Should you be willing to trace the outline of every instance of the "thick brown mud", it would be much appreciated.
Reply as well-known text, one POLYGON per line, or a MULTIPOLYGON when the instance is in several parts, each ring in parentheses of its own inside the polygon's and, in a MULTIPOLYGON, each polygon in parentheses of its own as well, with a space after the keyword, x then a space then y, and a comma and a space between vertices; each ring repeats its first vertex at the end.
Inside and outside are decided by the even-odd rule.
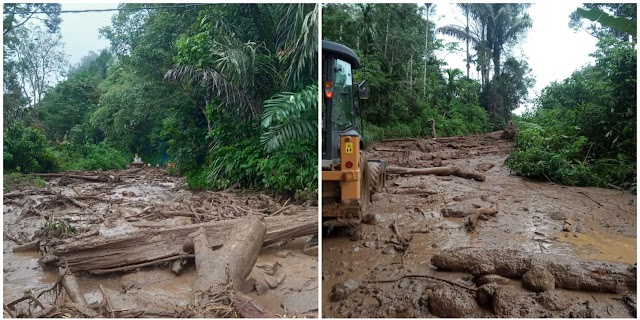
POLYGON ((490 249, 509 249, 528 253, 580 258, 589 261, 606 261, 629 264, 634 276, 637 259, 636 224, 637 197, 629 192, 596 188, 567 187, 549 182, 530 181, 511 174, 505 163, 514 142, 500 139, 500 133, 484 135, 411 141, 377 142, 366 151, 368 159, 386 159, 391 166, 418 168, 451 166, 482 174, 486 179, 482 182, 455 176, 413 175, 389 175, 385 191, 373 195, 369 212, 377 218, 375 224, 360 225, 360 240, 353 241, 349 230, 323 230, 322 308, 324 317, 617 317, 635 317, 636 290, 617 294, 598 292, 556 289, 539 293, 524 289, 520 279, 508 279, 492 276, 481 281, 470 272, 449 272, 438 269, 431 264, 432 257, 444 251, 467 247, 490 249), (499 206, 496 216, 484 216, 477 220, 477 226, 471 232, 464 226, 478 208, 490 208, 495 201, 499 206), (345 287, 345 282, 350 289, 338 299, 332 299, 332 290, 345 287), (393 223, 400 237, 392 230, 393 223))
MULTIPOLYGON (((40 237, 50 239, 41 241, 41 248, 46 248, 45 242, 67 237, 70 235, 55 235, 56 228, 46 221, 65 220, 76 235, 88 231, 97 230, 100 237, 114 237, 125 234, 147 232, 152 228, 166 228, 201 222, 238 219, 250 214, 266 216, 288 215, 294 216, 302 210, 318 210, 307 205, 292 205, 284 210, 282 205, 269 196, 248 190, 231 190, 223 192, 192 192, 187 190, 184 179, 165 175, 162 170, 148 168, 143 170, 111 171, 105 174, 120 177, 119 182, 89 182, 73 179, 66 181, 62 178, 47 178, 47 186, 30 195, 5 198, 3 205, 3 300, 6 304, 21 297, 30 290, 37 294, 55 285, 59 278, 58 268, 44 268, 39 262, 44 253, 35 252, 13 253, 13 248, 19 244, 40 237), (57 201, 56 194, 76 199, 80 204, 76 205, 68 201, 57 201), (193 216, 167 216, 166 212, 192 212, 193 216), (46 235, 42 235, 44 229, 49 231, 46 235)), ((196 274, 195 260, 191 258, 186 260, 179 275, 171 271, 173 265, 169 262, 101 275, 91 275, 85 272, 76 274, 80 291, 92 311, 99 317, 173 317, 190 316, 189 309, 193 299, 196 274)), ((263 247, 242 291, 274 316, 316 317, 318 310, 317 252, 308 249, 308 237, 299 237, 263 247)), ((41 295, 39 299, 43 304, 52 303, 59 307, 48 316, 61 317, 85 317, 77 309, 68 308, 69 298, 64 292, 57 294, 55 289, 41 295)), ((15 316, 30 316, 29 311, 36 312, 38 308, 30 305, 28 300, 15 305, 15 316)), ((22 190, 4 190, 4 194, 26 191, 22 190)))

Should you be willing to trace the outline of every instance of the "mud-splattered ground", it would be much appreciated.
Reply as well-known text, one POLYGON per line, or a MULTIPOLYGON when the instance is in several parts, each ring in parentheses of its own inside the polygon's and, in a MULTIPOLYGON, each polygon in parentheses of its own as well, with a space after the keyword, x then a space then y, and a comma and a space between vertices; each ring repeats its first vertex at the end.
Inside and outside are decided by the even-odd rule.
POLYGON ((481 308, 472 296, 442 288, 442 282, 417 277, 385 282, 410 274, 430 275, 472 288, 477 288, 470 274, 438 271, 429 260, 443 250, 462 247, 503 248, 535 253, 568 255, 590 260, 601 260, 633 264, 637 262, 636 249, 636 221, 637 197, 625 191, 561 186, 550 182, 534 182, 512 175, 504 163, 514 143, 500 139, 500 132, 487 135, 412 141, 379 142, 367 150, 368 159, 385 159, 393 166, 420 168, 455 166, 485 175, 487 179, 483 182, 452 176, 389 176, 386 191, 373 195, 370 213, 375 215, 377 222, 373 225, 361 225, 360 240, 353 241, 346 230, 323 231, 322 309, 324 317, 431 317, 435 315, 454 317, 634 317, 636 291, 628 295, 573 291, 559 289, 537 294, 522 288, 519 280, 502 279, 500 308, 481 308), (479 220, 476 229, 470 232, 463 227, 469 216, 479 207, 490 207, 493 201, 498 203, 499 213, 488 220, 479 220), (402 243, 391 228, 392 223, 408 242, 402 243), (446 314, 446 310, 457 310, 452 314, 446 314))
MULTIPOLYGON (((192 192, 187 190, 183 179, 166 175, 160 170, 148 168, 142 170, 109 171, 105 174, 120 177, 121 181, 116 183, 88 182, 72 179, 67 184, 60 178, 47 179, 47 184, 43 189, 28 185, 27 190, 38 190, 35 194, 3 200, 3 301, 7 303, 21 297, 28 290, 38 293, 51 287, 58 279, 58 270, 45 270, 37 263, 42 254, 35 252, 13 253, 13 246, 30 241, 45 230, 51 233, 61 230, 45 223, 45 218, 66 220, 76 233, 98 230, 100 236, 111 236, 134 232, 144 232, 151 227, 169 227, 205 221, 233 219, 243 217, 246 213, 296 215, 299 210, 317 210, 317 207, 293 206, 281 211, 282 205, 266 195, 246 190, 234 190, 223 192, 192 192), (201 213, 194 217, 166 217, 161 214, 168 211, 187 211, 201 213), (45 194, 50 191, 77 200, 80 206, 67 201, 58 201, 57 195, 45 194)), ((275 243, 263 248, 245 286, 245 293, 274 314, 282 316, 315 317, 318 311, 317 251, 309 250, 307 236, 287 241, 275 243)), ((196 272, 195 262, 191 258, 179 275, 173 274, 169 263, 104 275, 77 275, 80 290, 87 302, 93 306, 105 305, 102 288, 110 300, 111 307, 122 312, 115 315, 126 316, 126 310, 134 304, 137 310, 145 304, 171 306, 178 310, 187 306, 192 298, 196 272)), ((26 312, 28 301, 16 305, 16 313, 26 312)), ((45 293, 40 300, 53 302, 55 293, 45 293)), ((181 313, 167 312, 164 316, 177 317, 181 313)), ((5 190, 4 194, 26 190, 5 190)), ((56 317, 64 317, 65 313, 61 311, 56 317)))

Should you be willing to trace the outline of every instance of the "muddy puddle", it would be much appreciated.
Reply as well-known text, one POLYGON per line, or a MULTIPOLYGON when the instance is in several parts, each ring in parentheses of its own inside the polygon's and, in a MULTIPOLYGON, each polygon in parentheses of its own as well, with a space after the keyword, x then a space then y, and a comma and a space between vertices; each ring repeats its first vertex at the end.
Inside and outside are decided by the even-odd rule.
POLYGON ((441 286, 455 288, 458 284, 477 292, 479 285, 471 273, 442 271, 431 265, 431 258, 445 251, 460 248, 511 249, 526 253, 575 257, 589 261, 605 261, 628 264, 634 274, 637 260, 636 221, 637 197, 629 192, 605 189, 568 187, 546 182, 529 181, 510 174, 505 162, 514 143, 500 139, 497 133, 485 135, 413 141, 399 141, 376 143, 367 150, 368 159, 386 159, 391 167, 426 168, 444 166, 454 166, 484 175, 487 179, 481 182, 456 176, 414 175, 389 175, 384 191, 373 195, 370 211, 376 218, 376 224, 361 224, 360 239, 354 241, 349 230, 323 230, 322 308, 324 317, 579 317, 635 317, 636 288, 620 294, 561 289, 538 293, 526 290, 519 279, 506 279, 498 293, 494 293, 494 305, 480 306, 473 295, 465 300, 464 295, 454 290, 451 298, 441 286), (471 232, 466 227, 469 219, 478 208, 490 208, 495 201, 498 205, 498 213, 485 220, 479 219, 471 232), (430 276, 450 281, 454 285, 419 277, 409 275, 430 276), (438 305, 445 306, 460 313, 448 313, 438 305), (562 301, 562 305, 551 305, 548 301, 562 301), (402 237, 393 231, 392 224, 402 237))
MULTIPOLYGON (((192 192, 187 190, 183 179, 166 175, 161 170, 151 169, 112 171, 103 174, 119 177, 115 182, 93 182, 74 179, 65 182, 63 178, 47 178, 47 186, 41 189, 5 190, 3 207, 3 301, 7 304, 22 297, 31 290, 43 304, 56 304, 58 308, 47 315, 57 317, 84 317, 88 313, 97 317, 174 317, 188 316, 193 301, 197 270, 193 257, 184 259, 177 273, 175 262, 161 262, 104 274, 94 274, 90 271, 74 272, 80 293, 90 310, 83 309, 84 314, 68 308, 70 299, 64 292, 58 296, 60 275, 57 267, 44 267, 45 250, 54 250, 64 243, 80 245, 85 241, 72 238, 96 232, 86 240, 87 244, 99 238, 105 239, 148 234, 162 229, 184 227, 197 223, 214 223, 240 219, 248 215, 262 215, 272 219, 303 219, 302 212, 317 212, 317 208, 306 204, 291 205, 287 209, 267 195, 247 190, 234 190, 222 192, 192 192), (13 252, 14 248, 36 239, 42 239, 39 245, 40 251, 13 252), (139 310, 154 310, 146 314, 139 310)), ((255 264, 241 290, 254 303, 275 316, 298 317, 316 317, 318 312, 317 299, 318 286, 317 275, 318 260, 317 253, 309 243, 311 236, 299 236, 289 239, 272 241, 261 250, 255 264)), ((11 306, 15 316, 36 316, 41 310, 27 300, 11 306)), ((77 173, 89 175, 94 173, 77 173)))

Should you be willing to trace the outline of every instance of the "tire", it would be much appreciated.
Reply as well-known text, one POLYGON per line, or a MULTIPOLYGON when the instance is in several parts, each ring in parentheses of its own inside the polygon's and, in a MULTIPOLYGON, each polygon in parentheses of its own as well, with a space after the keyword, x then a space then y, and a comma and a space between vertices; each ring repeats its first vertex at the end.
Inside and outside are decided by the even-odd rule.
POLYGON ((382 182, 380 170, 381 170, 381 166, 379 162, 369 162, 368 165, 369 173, 370 177, 371 195, 375 194, 376 192, 380 192, 382 188, 382 182))
POLYGON ((358 218, 361 222, 363 218, 368 211, 370 202, 371 191, 370 172, 368 164, 363 154, 361 152, 359 164, 361 171, 360 182, 361 180, 360 191, 360 196, 358 218))

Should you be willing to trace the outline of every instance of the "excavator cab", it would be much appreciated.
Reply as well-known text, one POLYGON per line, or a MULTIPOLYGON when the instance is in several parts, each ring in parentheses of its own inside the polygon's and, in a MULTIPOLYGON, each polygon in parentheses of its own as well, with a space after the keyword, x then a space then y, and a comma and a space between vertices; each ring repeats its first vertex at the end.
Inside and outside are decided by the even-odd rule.
POLYGON ((361 64, 359 57, 353 50, 343 45, 334 42, 323 40, 322 45, 323 108, 322 117, 322 176, 323 218, 333 218, 360 221, 367 210, 371 194, 384 186, 385 162, 380 160, 367 161, 361 152, 364 148, 363 140, 356 125, 356 110, 357 98, 363 100, 368 99, 369 93, 368 85, 364 81, 354 88, 353 71, 359 68, 361 64))

